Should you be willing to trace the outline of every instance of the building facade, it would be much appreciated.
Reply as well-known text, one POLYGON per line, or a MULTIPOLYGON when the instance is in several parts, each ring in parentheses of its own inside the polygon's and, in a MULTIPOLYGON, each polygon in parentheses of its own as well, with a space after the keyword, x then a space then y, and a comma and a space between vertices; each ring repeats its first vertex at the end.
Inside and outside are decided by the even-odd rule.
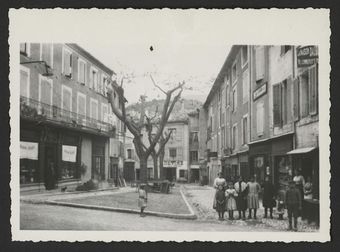
POLYGON ((199 162, 201 157, 200 154, 199 147, 200 143, 199 138, 200 131, 199 116, 199 110, 197 110, 192 112, 188 113, 188 117, 189 141, 189 182, 197 183, 200 179, 201 175, 200 174, 200 166, 199 162))
POLYGON ((265 176, 269 176, 276 187, 285 186, 292 177, 295 170, 299 170, 305 178, 309 178, 315 186, 315 197, 318 197, 319 160, 318 143, 318 59, 317 46, 245 46, 237 45, 232 47, 209 93, 200 115, 207 122, 206 129, 206 157, 201 162, 202 166, 206 165, 207 175, 211 184, 219 171, 222 171, 227 180, 234 180, 236 176, 241 175, 247 180, 253 175, 260 184, 264 181, 265 176))
MULTIPOLYGON (((120 122, 112 113, 111 107, 106 96, 106 89, 115 73, 82 48, 76 44, 21 43, 20 48, 20 145, 21 150, 20 167, 20 183, 22 187, 35 186, 45 184, 46 189, 51 189, 55 185, 66 184, 93 179, 101 181, 108 180, 113 176, 111 156, 120 156, 115 150, 120 132, 120 122)), ((117 107, 121 107, 125 100, 117 89, 115 102, 117 107)))

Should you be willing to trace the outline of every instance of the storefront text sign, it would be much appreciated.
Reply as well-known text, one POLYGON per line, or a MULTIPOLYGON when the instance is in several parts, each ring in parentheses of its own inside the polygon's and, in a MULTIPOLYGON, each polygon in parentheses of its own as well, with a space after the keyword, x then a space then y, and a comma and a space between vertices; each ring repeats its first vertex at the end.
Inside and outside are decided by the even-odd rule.
POLYGON ((183 161, 170 161, 166 160, 164 161, 163 162, 163 166, 166 167, 174 167, 181 166, 183 165, 183 161))
POLYGON ((38 160, 38 143, 31 142, 27 142, 21 141, 20 144, 20 158, 23 159, 27 159, 38 160))
POLYGON ((267 83, 264 84, 253 92, 253 100, 255 100, 262 96, 263 95, 267 92, 267 83))
POLYGON ((318 51, 316 46, 306 46, 298 48, 297 49, 297 66, 300 67, 307 67, 312 65, 315 64, 318 57, 318 51))
POLYGON ((72 162, 76 162, 76 158, 77 148, 78 147, 74 146, 63 145, 62 148, 62 159, 63 161, 72 162))

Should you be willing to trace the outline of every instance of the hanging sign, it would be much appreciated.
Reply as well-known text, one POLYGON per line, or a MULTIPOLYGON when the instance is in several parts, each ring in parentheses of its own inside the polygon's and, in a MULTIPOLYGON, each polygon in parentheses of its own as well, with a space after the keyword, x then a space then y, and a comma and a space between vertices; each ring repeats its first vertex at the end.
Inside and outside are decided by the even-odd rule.
POLYGON ((305 47, 301 47, 297 48, 297 66, 300 67, 307 67, 312 65, 316 63, 318 56, 318 50, 316 46, 303 46, 305 47))
POLYGON ((253 99, 254 101, 259 98, 263 95, 267 93, 267 82, 265 83, 254 91, 253 94, 253 99))
POLYGON ((62 161, 72 162, 76 162, 76 158, 77 148, 76 146, 63 145, 62 148, 62 161))
POLYGON ((20 158, 23 159, 27 159, 38 160, 38 143, 30 142, 28 142, 20 141, 20 158))

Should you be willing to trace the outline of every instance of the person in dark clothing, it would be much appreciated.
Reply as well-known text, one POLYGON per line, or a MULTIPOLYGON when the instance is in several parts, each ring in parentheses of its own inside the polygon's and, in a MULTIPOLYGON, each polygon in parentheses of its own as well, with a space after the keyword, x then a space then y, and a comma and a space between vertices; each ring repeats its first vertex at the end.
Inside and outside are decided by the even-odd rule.
POLYGON ((286 205, 288 213, 289 226, 289 230, 292 230, 292 219, 294 219, 294 230, 297 231, 297 220, 299 212, 300 210, 301 212, 302 202, 301 194, 299 190, 300 189, 297 189, 294 181, 290 181, 289 184, 289 188, 286 193, 285 200, 286 205))
POLYGON ((239 215, 238 214, 238 219, 241 219, 243 215, 243 220, 246 220, 245 213, 247 209, 247 197, 248 193, 247 189, 247 185, 243 180, 242 176, 241 175, 238 179, 238 183, 237 181, 234 185, 234 187, 237 193, 236 202, 237 208, 239 215))
POLYGON ((224 214, 226 206, 226 198, 223 186, 219 184, 217 192, 215 194, 216 207, 216 211, 217 211, 219 216, 219 220, 224 220, 224 214))
POLYGON ((274 207, 276 203, 274 198, 275 194, 274 192, 275 190, 274 186, 270 181, 269 176, 265 176, 265 181, 263 185, 263 206, 265 210, 264 214, 264 218, 267 218, 268 214, 267 216, 268 208, 270 212, 270 218, 273 219, 273 207, 274 207))

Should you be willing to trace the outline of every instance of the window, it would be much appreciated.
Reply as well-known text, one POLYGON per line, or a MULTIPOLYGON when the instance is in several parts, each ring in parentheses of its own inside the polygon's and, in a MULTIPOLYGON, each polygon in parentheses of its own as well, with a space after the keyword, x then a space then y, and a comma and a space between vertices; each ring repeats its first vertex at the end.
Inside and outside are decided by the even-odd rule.
POLYGON ((28 57, 30 56, 30 44, 28 43, 20 43, 20 53, 28 57))
POLYGON ((70 118, 71 117, 72 105, 72 90, 71 88, 64 85, 62 85, 62 98, 61 96, 62 104, 61 102, 62 115, 66 117, 66 118, 70 118))
POLYGON ((78 61, 78 80, 81 84, 85 85, 86 81, 86 62, 83 60, 79 58, 78 61))
POLYGON ((237 108, 237 89, 238 88, 234 87, 232 93, 232 111, 235 112, 237 108))
POLYGON ((265 55, 264 46, 257 46, 255 49, 255 71, 256 81, 259 81, 263 79, 264 78, 265 64, 265 55))
POLYGON ((237 68, 236 61, 232 67, 232 84, 234 85, 236 83, 237 77, 237 68))
POLYGON ((289 116, 291 115, 290 108, 291 110, 291 103, 290 101, 291 97, 290 92, 291 86, 291 82, 289 78, 289 84, 287 79, 280 83, 273 86, 273 108, 274 126, 278 127, 282 127, 283 125, 287 124, 289 120, 289 116))
POLYGON ((245 116, 244 118, 243 116, 242 123, 242 144, 247 144, 248 142, 248 133, 247 116, 245 116))
POLYGON ((314 115, 317 114, 318 100, 318 94, 317 96, 318 88, 318 79, 317 66, 313 66, 306 71, 299 77, 300 91, 301 92, 300 97, 300 114, 302 118, 306 117, 310 115, 314 115))
POLYGON ((190 161, 191 163, 195 163, 196 162, 197 164, 198 160, 198 151, 190 151, 190 161))
POLYGON ((93 90, 98 91, 98 70, 92 67, 91 68, 90 83, 90 88, 95 89, 93 90))
POLYGON ((102 77, 101 92, 105 97, 107 94, 107 90, 108 80, 107 76, 103 74, 102 77))
POLYGON ((235 124, 232 128, 232 149, 235 149, 237 144, 237 125, 235 124))
POLYGON ((29 68, 28 68, 21 66, 20 69, 20 95, 27 98, 31 97, 29 95, 30 77, 30 72, 29 68))
POLYGON ((258 137, 263 135, 264 127, 264 103, 262 102, 258 102, 256 106, 256 129, 258 137))
POLYGON ((168 131, 169 133, 172 132, 170 137, 170 141, 171 139, 172 141, 176 139, 176 128, 168 128, 168 131))
POLYGON ((243 91, 242 89, 243 100, 243 104, 247 102, 249 98, 249 72, 247 68, 243 73, 242 79, 242 83, 243 91))
POLYGON ((70 78, 72 77, 72 52, 69 50, 65 48, 63 50, 63 71, 64 75, 70 78))
POLYGON ((230 96, 229 83, 226 87, 226 98, 225 96, 226 100, 226 106, 228 107, 230 104, 230 96))
POLYGON ((180 178, 184 178, 185 176, 185 170, 179 170, 179 176, 180 178))
POLYGON ((52 101, 53 83, 52 79, 48 79, 48 78, 41 75, 39 75, 39 83, 40 81, 39 90, 39 101, 44 104, 46 104, 50 106, 53 104, 52 101))
POLYGON ((86 121, 86 95, 82 93, 78 92, 77 97, 77 107, 78 123, 81 125, 85 125, 86 121))
POLYGON ((101 113, 102 111, 101 115, 101 119, 102 121, 107 123, 108 121, 108 105, 103 103, 102 102, 101 113))
POLYGON ((43 62, 44 60, 48 66, 52 68, 53 66, 53 46, 52 44, 42 43, 40 47, 40 58, 43 62))
POLYGON ((198 143, 198 132, 190 132, 190 144, 194 143, 198 143))
POLYGON ((177 149, 175 148, 169 148, 169 154, 170 158, 175 159, 177 155, 177 149))
POLYGON ((287 45, 283 45, 285 46, 281 46, 281 55, 283 55, 287 53, 292 47, 287 45))
POLYGON ((248 47, 246 46, 242 46, 241 53, 241 62, 243 68, 247 63, 248 61, 248 47))
POLYGON ((98 101, 91 98, 90 101, 90 114, 92 119, 94 119, 98 120, 98 101))
POLYGON ((132 149, 127 149, 127 157, 128 159, 132 159, 132 149))

